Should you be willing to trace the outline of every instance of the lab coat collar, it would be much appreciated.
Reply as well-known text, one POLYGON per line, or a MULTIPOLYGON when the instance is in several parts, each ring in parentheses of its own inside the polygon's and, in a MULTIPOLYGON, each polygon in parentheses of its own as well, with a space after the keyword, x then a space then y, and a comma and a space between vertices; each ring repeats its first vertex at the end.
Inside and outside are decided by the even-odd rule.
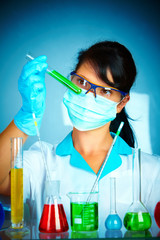
MULTIPOLYGON (((70 132, 62 142, 58 144, 57 148, 56 149, 56 154, 63 157, 64 156, 66 156, 71 155, 70 164, 75 167, 80 168, 86 171, 88 171, 94 174, 95 174, 93 170, 91 168, 83 158, 78 151, 74 148, 72 138, 72 132, 70 132)), ((118 155, 128 155, 132 153, 131 147, 120 137, 118 137, 113 149, 112 150, 109 158, 102 173, 101 177, 102 179, 105 175, 119 167, 122 163, 121 157, 118 155)), ((111 133, 111 136, 114 137, 115 135, 115 133, 111 133)))

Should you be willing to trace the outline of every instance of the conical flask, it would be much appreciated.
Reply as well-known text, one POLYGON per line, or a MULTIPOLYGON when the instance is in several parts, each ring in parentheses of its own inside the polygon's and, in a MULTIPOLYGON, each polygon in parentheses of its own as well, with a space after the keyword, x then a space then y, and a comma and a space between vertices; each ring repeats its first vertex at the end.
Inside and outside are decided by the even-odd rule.
POLYGON ((46 197, 45 203, 44 205, 42 214, 39 226, 39 230, 40 232, 49 233, 57 233, 64 232, 68 231, 69 228, 66 216, 63 205, 61 202, 61 200, 59 194, 60 185, 60 181, 46 181, 45 185, 46 197))
POLYGON ((144 205, 141 201, 141 150, 137 148, 138 149, 133 149, 132 168, 132 193, 133 201, 129 208, 128 212, 126 213, 123 221, 124 225, 127 230, 136 231, 143 231, 148 230, 151 226, 152 223, 150 215, 148 211, 144 205))

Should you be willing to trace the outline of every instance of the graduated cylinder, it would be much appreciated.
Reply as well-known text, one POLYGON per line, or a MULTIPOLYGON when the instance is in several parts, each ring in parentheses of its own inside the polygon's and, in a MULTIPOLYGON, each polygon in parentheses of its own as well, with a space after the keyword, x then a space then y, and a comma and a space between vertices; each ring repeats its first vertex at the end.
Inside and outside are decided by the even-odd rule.
POLYGON ((14 229, 19 229, 23 228, 23 182, 23 159, 22 142, 23 142, 22 138, 11 138, 11 227, 14 229))

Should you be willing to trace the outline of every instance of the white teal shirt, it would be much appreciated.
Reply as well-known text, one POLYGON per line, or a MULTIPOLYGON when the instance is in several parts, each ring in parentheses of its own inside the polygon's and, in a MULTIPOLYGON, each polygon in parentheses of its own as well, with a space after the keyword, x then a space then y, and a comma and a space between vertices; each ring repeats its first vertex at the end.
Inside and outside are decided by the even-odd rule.
MULTIPOLYGON (((60 180, 60 194, 67 217, 68 222, 70 225, 70 198, 66 195, 70 192, 89 192, 97 176, 80 154, 76 150, 73 145, 72 136, 72 132, 70 132, 62 142, 54 146, 43 141, 43 149, 52 180, 60 180)), ((110 177, 116 177, 116 211, 123 221, 124 216, 132 202, 132 160, 131 156, 132 150, 122 138, 118 137, 110 156, 106 164, 98 184, 97 189, 99 192, 99 200, 98 204, 99 212, 99 228, 105 231, 104 223, 110 211, 110 177)), ((24 151, 24 200, 28 205, 27 215, 30 215, 32 219, 36 220, 37 224, 39 223, 41 216, 45 199, 44 188, 46 177, 46 173, 38 141, 36 143, 31 146, 28 151, 24 151)), ((160 182, 160 157, 142 153, 141 164, 141 197, 142 201, 148 210, 152 218, 152 227, 156 227, 154 219, 154 209, 156 204, 160 199, 160 190, 159 186, 160 182)))

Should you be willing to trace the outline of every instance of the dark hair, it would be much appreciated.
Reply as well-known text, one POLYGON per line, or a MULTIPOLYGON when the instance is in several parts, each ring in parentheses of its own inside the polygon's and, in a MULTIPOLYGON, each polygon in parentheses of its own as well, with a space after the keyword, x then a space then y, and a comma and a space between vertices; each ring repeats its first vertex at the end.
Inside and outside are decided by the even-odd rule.
MULTIPOLYGON (((86 50, 80 50, 78 57, 78 62, 75 68, 76 72, 83 63, 88 62, 94 69, 98 77, 106 83, 111 86, 128 93, 134 82, 137 73, 135 64, 131 54, 127 48, 121 44, 117 42, 109 41, 104 41, 95 44, 86 50), (106 72, 107 68, 111 71, 114 83, 108 80, 106 72)), ((123 108, 121 112, 117 114, 116 118, 112 121, 110 127, 110 131, 116 132, 121 121, 124 121, 124 126, 121 132, 120 136, 132 147, 134 147, 134 135, 132 130, 128 121, 128 116, 123 108)))

